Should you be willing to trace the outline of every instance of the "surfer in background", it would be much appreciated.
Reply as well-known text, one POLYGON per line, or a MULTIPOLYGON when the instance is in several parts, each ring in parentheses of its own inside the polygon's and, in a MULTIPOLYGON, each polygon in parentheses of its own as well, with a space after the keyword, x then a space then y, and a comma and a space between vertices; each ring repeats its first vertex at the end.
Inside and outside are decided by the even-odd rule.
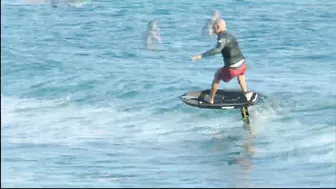
POLYGON ((216 20, 220 18, 220 14, 219 11, 215 10, 215 12, 214 10, 211 17, 205 24, 205 25, 202 30, 203 35, 208 36, 212 36, 214 34, 213 25, 216 20))
POLYGON ((217 70, 214 76, 212 83, 212 87, 208 102, 212 104, 214 103, 214 97, 218 89, 220 80, 228 83, 232 78, 237 77, 240 86, 246 97, 247 101, 250 101, 253 93, 252 92, 248 92, 244 74, 246 70, 246 66, 245 59, 243 55, 238 46, 238 43, 236 39, 231 33, 227 31, 226 24, 224 19, 217 19, 213 25, 214 34, 215 33, 218 35, 216 47, 210 50, 199 55, 193 56, 190 60, 195 60, 214 55, 220 53, 222 53, 223 58, 225 65, 217 70))
POLYGON ((155 49, 152 47, 152 43, 154 40, 160 43, 161 43, 160 30, 157 24, 156 20, 153 20, 148 23, 148 27, 145 36, 145 45, 147 49, 155 49))

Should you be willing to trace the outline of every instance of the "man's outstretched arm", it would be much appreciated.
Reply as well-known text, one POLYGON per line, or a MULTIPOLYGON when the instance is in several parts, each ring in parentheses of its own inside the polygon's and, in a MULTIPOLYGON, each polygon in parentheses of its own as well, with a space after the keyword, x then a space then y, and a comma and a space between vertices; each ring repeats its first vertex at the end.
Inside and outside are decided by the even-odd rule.
POLYGON ((216 47, 212 49, 201 54, 201 58, 209 56, 212 56, 221 52, 225 45, 226 41, 226 39, 219 39, 217 42, 217 43, 216 47))
POLYGON ((220 53, 225 46, 226 42, 226 39, 219 39, 217 42, 217 43, 216 47, 199 55, 194 56, 190 59, 192 60, 195 60, 205 57, 214 55, 220 53))

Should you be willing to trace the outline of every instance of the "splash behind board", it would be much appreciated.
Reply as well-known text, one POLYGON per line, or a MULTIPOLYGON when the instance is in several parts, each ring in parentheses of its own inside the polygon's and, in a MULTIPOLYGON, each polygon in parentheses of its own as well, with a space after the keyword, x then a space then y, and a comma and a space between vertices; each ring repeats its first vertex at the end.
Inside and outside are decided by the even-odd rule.
POLYGON ((215 96, 214 100, 214 104, 209 104, 204 98, 206 94, 207 96, 210 92, 210 89, 205 89, 207 90, 193 91, 184 94, 180 97, 182 101, 183 102, 188 105, 200 108, 215 109, 230 109, 246 107, 254 105, 260 102, 262 98, 263 95, 259 93, 253 92, 252 99, 250 102, 247 101, 245 96, 243 92, 240 90, 218 89, 215 96))

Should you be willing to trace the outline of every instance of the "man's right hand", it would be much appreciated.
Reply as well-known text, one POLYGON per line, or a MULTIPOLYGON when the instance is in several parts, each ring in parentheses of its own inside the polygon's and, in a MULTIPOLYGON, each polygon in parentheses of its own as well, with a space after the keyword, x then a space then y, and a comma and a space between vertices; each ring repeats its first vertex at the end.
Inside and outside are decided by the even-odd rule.
POLYGON ((192 57, 191 58, 192 61, 196 60, 201 59, 201 55, 196 55, 192 57))

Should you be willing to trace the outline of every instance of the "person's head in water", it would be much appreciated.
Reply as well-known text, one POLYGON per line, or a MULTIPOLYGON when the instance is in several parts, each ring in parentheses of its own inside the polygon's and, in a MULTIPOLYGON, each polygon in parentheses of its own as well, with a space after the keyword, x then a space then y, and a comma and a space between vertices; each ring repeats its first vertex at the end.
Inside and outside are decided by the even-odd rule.
POLYGON ((220 18, 218 19, 214 22, 213 27, 214 33, 219 34, 221 32, 226 30, 226 22, 224 21, 225 20, 220 18))
POLYGON ((220 14, 218 10, 214 10, 212 14, 211 18, 214 20, 218 19, 220 16, 220 14))
POLYGON ((157 27, 156 20, 153 20, 148 23, 148 28, 149 30, 153 30, 157 29, 157 27))

